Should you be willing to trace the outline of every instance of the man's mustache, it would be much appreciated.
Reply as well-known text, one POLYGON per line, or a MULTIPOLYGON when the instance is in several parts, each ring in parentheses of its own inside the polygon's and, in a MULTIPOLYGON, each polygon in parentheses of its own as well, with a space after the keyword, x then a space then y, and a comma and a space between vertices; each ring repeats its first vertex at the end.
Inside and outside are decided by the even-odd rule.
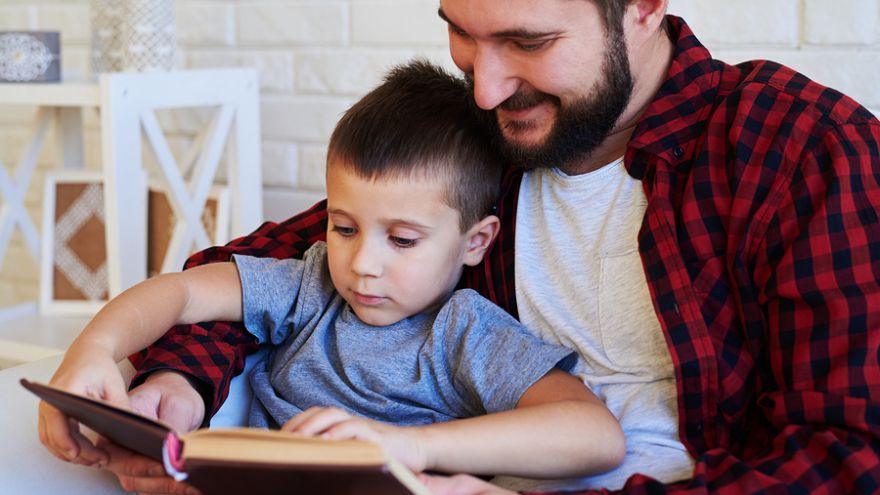
POLYGON ((557 103, 559 99, 546 93, 536 91, 534 92, 518 92, 511 96, 500 104, 497 107, 508 111, 516 111, 532 107, 545 102, 557 103))

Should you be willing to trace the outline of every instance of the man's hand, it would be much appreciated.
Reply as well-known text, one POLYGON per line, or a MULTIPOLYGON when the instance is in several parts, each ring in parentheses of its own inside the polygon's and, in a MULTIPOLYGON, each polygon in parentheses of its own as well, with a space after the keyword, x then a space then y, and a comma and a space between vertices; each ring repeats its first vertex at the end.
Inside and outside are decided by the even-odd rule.
POLYGON ((165 422, 180 432, 188 432, 196 429, 202 424, 205 414, 205 405, 203 399, 184 376, 178 373, 170 371, 159 371, 150 375, 145 382, 130 392, 129 397, 131 407, 140 414, 165 422))
POLYGON ((336 440, 355 439, 380 444, 397 459, 414 471, 419 472, 427 468, 427 452, 418 428, 399 427, 363 418, 356 417, 341 409, 332 407, 327 408, 313 407, 294 417, 282 426, 281 430, 308 436, 316 436, 336 440))
POLYGON ((97 445, 108 452, 110 460, 105 468, 116 475, 122 488, 127 491, 142 494, 195 495, 201 493, 186 483, 178 482, 167 475, 162 464, 147 457, 132 452, 117 446, 102 438, 97 445))
POLYGON ((434 475, 419 474, 418 478, 428 489, 434 495, 516 495, 515 493, 491 484, 469 475, 442 476, 434 475))
MULTIPOLYGON (((203 399, 183 376, 175 372, 155 372, 143 384, 132 390, 129 396, 132 408, 144 415, 163 421, 181 432, 191 431, 199 427, 203 421, 205 410, 203 399)), ((119 447, 103 440, 98 445, 109 454, 109 462, 104 468, 114 473, 125 490, 139 493, 162 494, 183 494, 190 495, 199 493, 196 489, 184 483, 177 482, 167 475, 161 463, 119 447)))

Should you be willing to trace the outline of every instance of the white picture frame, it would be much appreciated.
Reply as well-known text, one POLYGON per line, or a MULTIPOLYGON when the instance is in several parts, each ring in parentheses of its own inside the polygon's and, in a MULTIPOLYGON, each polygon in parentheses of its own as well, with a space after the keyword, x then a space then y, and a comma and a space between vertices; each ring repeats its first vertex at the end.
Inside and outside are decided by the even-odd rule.
MULTIPOLYGON (((82 170, 54 170, 46 173, 44 185, 40 266, 40 290, 39 307, 41 313, 53 315, 93 315, 107 302, 106 242, 104 237, 94 242, 103 246, 103 251, 92 254, 98 258, 103 258, 103 269, 86 266, 83 274, 83 266, 77 266, 77 261, 71 258, 80 258, 75 248, 70 252, 64 251, 65 239, 58 236, 75 235, 78 229, 71 222, 93 221, 93 216, 84 219, 84 213, 71 212, 72 206, 60 218, 56 211, 59 187, 74 185, 83 185, 90 193, 87 198, 81 198, 84 209, 93 209, 98 204, 103 216, 103 180, 100 171, 82 170), (62 273, 79 273, 82 277, 77 281, 66 280, 70 285, 79 286, 82 297, 64 297, 60 294, 67 292, 60 289, 61 281, 56 276, 56 269, 62 273), (66 228, 59 230, 59 220, 64 220, 66 228), (99 198, 95 196, 96 187, 100 192, 99 198), (100 297, 95 294, 104 288, 100 297)), ((102 223, 101 233, 106 233, 106 229, 102 223)))

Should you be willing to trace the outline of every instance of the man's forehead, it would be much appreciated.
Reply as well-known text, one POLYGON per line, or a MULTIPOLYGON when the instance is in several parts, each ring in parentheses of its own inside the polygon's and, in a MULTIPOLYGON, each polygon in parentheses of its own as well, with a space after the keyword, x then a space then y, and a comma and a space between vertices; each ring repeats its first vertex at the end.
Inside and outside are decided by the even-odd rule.
POLYGON ((598 10, 592 0, 441 0, 438 10, 439 17, 454 27, 466 30, 477 30, 492 36, 516 36, 518 32, 531 33, 551 33, 560 31, 575 24, 581 24, 580 20, 584 20, 591 14, 598 19, 598 10))

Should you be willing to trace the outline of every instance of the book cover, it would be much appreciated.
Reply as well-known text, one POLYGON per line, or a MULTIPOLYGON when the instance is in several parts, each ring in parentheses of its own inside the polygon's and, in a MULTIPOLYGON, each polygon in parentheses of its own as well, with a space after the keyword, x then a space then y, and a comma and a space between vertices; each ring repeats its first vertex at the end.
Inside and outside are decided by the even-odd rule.
POLYGON ((207 495, 242 493, 257 495, 278 493, 360 495, 426 495, 430 493, 407 468, 389 456, 380 445, 354 440, 336 441, 300 436, 284 432, 249 428, 203 429, 179 435, 166 424, 102 401, 75 394, 53 387, 21 379, 21 385, 61 411, 115 443, 163 463, 168 474, 193 485, 207 495))

